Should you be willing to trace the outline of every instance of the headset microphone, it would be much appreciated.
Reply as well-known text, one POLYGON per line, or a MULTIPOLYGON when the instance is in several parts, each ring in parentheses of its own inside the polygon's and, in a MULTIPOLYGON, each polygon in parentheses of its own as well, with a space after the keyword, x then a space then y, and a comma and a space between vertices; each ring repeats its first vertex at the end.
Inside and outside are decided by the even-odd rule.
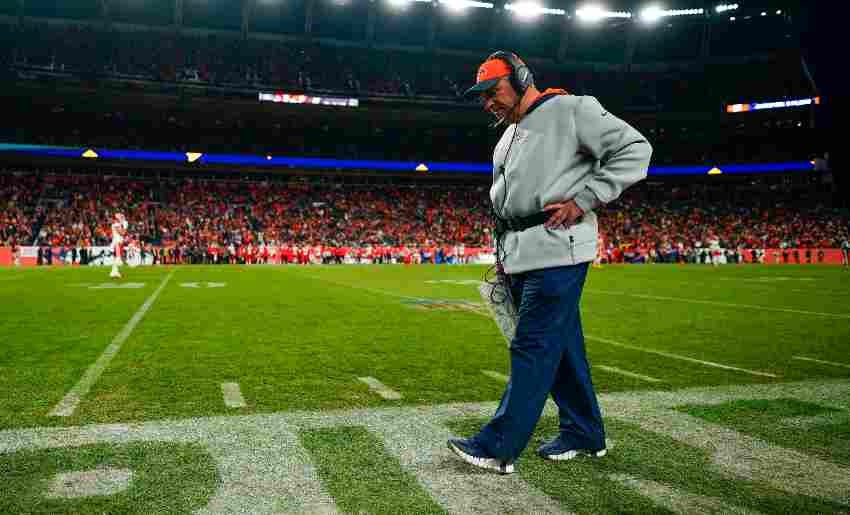
POLYGON ((498 127, 504 123, 508 118, 519 106, 522 100, 522 96, 520 96, 509 111, 503 116, 499 117, 488 125, 489 129, 494 129, 498 127))
POLYGON ((498 127, 503 124, 507 117, 503 116, 498 118, 494 121, 487 125, 490 129, 494 129, 498 127))

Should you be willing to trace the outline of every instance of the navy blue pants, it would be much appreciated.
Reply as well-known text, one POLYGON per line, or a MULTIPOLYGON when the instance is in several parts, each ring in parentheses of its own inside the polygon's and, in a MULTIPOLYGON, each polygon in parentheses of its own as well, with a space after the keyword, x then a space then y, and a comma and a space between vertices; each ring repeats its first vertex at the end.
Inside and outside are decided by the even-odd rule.
POLYGON ((515 460, 526 447, 550 392, 559 409, 561 437, 583 449, 598 449, 604 447, 605 437, 603 423, 596 397, 586 356, 579 310, 579 303, 588 269, 588 263, 532 271, 511 275, 511 290, 519 315, 516 332, 510 346, 511 366, 510 379, 494 417, 474 438, 490 456, 507 460, 515 460))

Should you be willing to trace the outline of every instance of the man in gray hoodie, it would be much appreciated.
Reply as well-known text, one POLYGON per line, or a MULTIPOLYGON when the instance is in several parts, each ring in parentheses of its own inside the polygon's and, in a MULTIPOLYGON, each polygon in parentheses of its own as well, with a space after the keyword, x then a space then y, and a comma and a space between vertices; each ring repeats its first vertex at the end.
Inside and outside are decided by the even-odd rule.
POLYGON ((567 460, 583 454, 602 457, 606 452, 604 427, 586 357, 579 310, 579 303, 590 261, 596 257, 598 229, 594 208, 617 199, 624 189, 645 178, 653 148, 637 130, 604 109, 594 97, 569 95, 565 90, 537 90, 530 69, 512 52, 495 52, 479 67, 475 85, 465 93, 480 96, 485 111, 497 118, 493 126, 509 123, 494 151, 494 178, 490 193, 496 223, 497 273, 511 309, 516 315, 516 330, 510 341, 511 377, 494 418, 470 439, 449 439, 449 448, 469 464, 506 474, 514 472, 514 462, 527 445, 550 392, 559 408, 560 434, 537 450, 540 455, 549 460, 567 460))

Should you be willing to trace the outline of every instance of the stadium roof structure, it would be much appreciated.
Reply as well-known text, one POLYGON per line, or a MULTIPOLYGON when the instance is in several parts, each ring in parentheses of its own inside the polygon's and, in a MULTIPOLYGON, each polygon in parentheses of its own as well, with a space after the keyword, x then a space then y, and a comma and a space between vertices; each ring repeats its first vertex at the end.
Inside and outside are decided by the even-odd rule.
POLYGON ((645 59, 671 59, 722 54, 749 54, 797 45, 796 15, 807 8, 797 0, 761 1, 755 3, 707 2, 703 0, 632 1, 498 0, 489 1, 447 0, 148 0, 141 2, 130 0, 21 0, 0 6, 0 15, 8 19, 59 19, 115 25, 125 25, 201 31, 206 33, 229 32, 257 38, 293 37, 355 45, 401 47, 425 51, 438 49, 481 53, 501 46, 518 52, 529 58, 548 58, 560 61, 616 62, 645 59))

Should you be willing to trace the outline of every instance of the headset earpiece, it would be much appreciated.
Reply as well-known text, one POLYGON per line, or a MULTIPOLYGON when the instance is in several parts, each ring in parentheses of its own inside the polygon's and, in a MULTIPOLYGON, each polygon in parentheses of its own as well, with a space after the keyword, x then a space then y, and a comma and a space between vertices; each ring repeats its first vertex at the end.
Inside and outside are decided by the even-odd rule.
POLYGON ((533 76, 528 66, 514 53, 505 51, 497 51, 490 55, 486 60, 495 59, 499 59, 507 63, 511 70, 509 81, 514 89, 521 98, 528 88, 534 84, 533 76))

